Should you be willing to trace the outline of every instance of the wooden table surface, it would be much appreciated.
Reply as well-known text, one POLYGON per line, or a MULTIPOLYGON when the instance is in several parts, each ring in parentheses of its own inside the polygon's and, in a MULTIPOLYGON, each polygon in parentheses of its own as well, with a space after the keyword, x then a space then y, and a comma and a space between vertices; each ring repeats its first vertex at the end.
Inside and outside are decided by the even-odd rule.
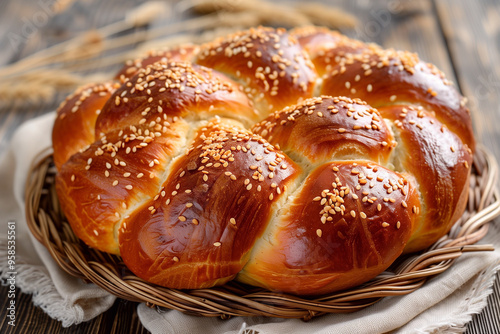
MULTIPOLYGON (((347 32, 350 36, 377 43, 383 46, 409 50, 418 53, 421 58, 438 66, 468 98, 478 142, 482 143, 500 160, 500 59, 500 1, 494 0, 471 1, 467 0, 428 0, 416 1, 394 0, 385 1, 353 0, 337 0, 328 2, 356 15, 360 23, 355 29, 347 32)), ((1 0, 0 8, 0 66, 11 63, 32 53, 75 36, 91 28, 97 28, 122 19, 128 10, 142 1, 135 0, 117 1, 82 0, 78 2, 69 0, 58 1, 67 7, 60 11, 47 12, 50 19, 43 21, 40 12, 46 10, 45 6, 54 2, 47 0, 1 0), (35 23, 33 31, 29 31, 28 22, 35 23), (15 36, 21 37, 21 42, 15 36)), ((59 322, 51 319, 39 308, 32 305, 31 296, 17 291, 16 300, 16 327, 8 326, 6 316, 7 298, 0 298, 0 333, 147 333, 138 320, 135 303, 118 299, 112 308, 92 321, 68 328, 62 328, 59 322)), ((35 103, 28 107, 18 108, 9 101, 0 101, 0 153, 4 150, 16 128, 24 121, 52 110, 56 107, 64 96, 58 96, 48 103, 35 103)), ((500 333, 500 280, 497 279, 487 307, 468 324, 467 333, 500 333)), ((0 296, 7 296, 7 287, 1 286, 0 296)))

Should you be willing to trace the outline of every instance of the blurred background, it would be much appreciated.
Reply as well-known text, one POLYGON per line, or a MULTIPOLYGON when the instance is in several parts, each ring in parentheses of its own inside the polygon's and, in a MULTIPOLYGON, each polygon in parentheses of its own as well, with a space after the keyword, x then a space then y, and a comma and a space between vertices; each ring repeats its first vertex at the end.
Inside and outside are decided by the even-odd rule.
MULTIPOLYGON (((478 140, 483 144, 500 160, 500 4, 497 0, 472 1, 468 0, 317 0, 304 2, 288 0, 193 0, 171 1, 110 0, 0 0, 0 154, 4 151, 17 127, 26 120, 56 109, 60 102, 80 84, 112 77, 124 61, 139 56, 149 49, 189 42, 198 43, 238 30, 257 25, 291 28, 295 26, 315 24, 336 29, 351 37, 379 44, 387 48, 403 49, 418 53, 420 57, 440 68, 468 99, 478 140)), ((37 328, 41 333, 72 332, 96 332, 144 331, 134 314, 135 303, 120 301, 109 311, 91 323, 83 324, 71 329, 64 329, 31 304, 30 296, 18 294, 22 306, 17 323, 26 330, 37 328), (130 313, 131 324, 116 324, 116 312, 130 313)), ((488 307, 469 324, 467 333, 488 333, 488 328, 500 328, 500 284, 497 278, 494 295, 490 296, 488 307)), ((4 315, 0 320, 0 333, 7 331, 4 315)), ((5 310, 4 300, 0 300, 0 309, 5 310)), ((6 290, 1 286, 2 296, 6 290)))

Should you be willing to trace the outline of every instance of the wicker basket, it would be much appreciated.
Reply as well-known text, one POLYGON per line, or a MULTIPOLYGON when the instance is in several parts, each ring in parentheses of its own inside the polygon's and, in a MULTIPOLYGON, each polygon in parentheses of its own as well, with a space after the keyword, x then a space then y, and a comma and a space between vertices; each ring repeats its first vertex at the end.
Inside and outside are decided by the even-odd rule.
POLYGON ((482 147, 479 147, 474 160, 471 179, 468 205, 464 214, 448 234, 423 253, 402 257, 387 271, 362 286, 320 297, 304 298, 271 292, 263 289, 248 286, 234 282, 216 288, 183 291, 161 287, 147 282, 137 277, 130 272, 119 257, 89 248, 75 236, 60 209, 54 185, 55 168, 52 161, 52 155, 47 152, 34 162, 26 183, 26 213, 28 225, 34 235, 49 251, 52 256, 62 269, 71 275, 96 284, 116 296, 127 300, 146 303, 151 307, 156 306, 177 310, 194 315, 227 318, 231 316, 260 316, 309 319, 327 313, 339 313, 356 311, 373 304, 387 296, 403 295, 419 289, 427 280, 445 271, 465 252, 494 250, 491 245, 473 245, 486 235, 490 221, 500 214, 500 202, 497 184, 498 167, 492 155, 482 147))

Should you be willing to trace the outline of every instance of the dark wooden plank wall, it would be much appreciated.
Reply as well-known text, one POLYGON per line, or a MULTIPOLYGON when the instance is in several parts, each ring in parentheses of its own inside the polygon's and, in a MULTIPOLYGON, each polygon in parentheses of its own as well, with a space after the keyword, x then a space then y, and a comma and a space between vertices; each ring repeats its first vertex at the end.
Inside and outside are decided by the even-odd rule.
MULTIPOLYGON (((440 20, 443 32, 447 42, 452 63, 456 71, 457 79, 463 94, 469 98, 477 140, 487 147, 496 157, 500 162, 500 62, 500 3, 495 1, 445 0, 436 0, 436 7, 437 16, 440 20)), ((472 334, 493 333, 500 333, 500 273, 497 277, 494 287, 494 293, 488 299, 488 307, 480 314, 474 317, 473 321, 468 325, 468 333, 472 334)), ((496 224, 500 224, 500 219, 496 218, 496 224)))
MULTIPOLYGON (((390 47, 417 52, 421 58, 438 66, 469 98, 475 126, 479 141, 483 143, 500 159, 500 126, 496 124, 500 114, 500 64, 500 2, 493 0, 472 1, 468 0, 424 0, 420 1, 402 0, 348 0, 326 1, 355 14, 361 23, 354 31, 345 31, 348 35, 390 47)), ((90 27, 100 27, 121 19, 126 11, 142 1, 137 0, 115 1, 85 0, 69 4, 69 10, 63 13, 52 13, 48 22, 35 31, 36 37, 29 38, 28 42, 15 49, 4 36, 0 36, 0 64, 8 63, 51 45, 74 36, 90 27)), ((147 332, 139 323, 135 310, 136 304, 121 300, 117 301, 112 309, 90 322, 64 329, 55 321, 50 319, 38 308, 31 306, 31 297, 17 292, 18 305, 24 305, 18 309, 17 329, 6 325, 5 317, 0 318, 0 333, 32 332, 37 333, 143 333, 147 332)), ((30 19, 38 11, 42 10, 38 2, 26 0, 0 1, 0 31, 13 31, 19 34, 23 19, 30 19)), ((25 120, 53 109, 60 101, 47 105, 35 105, 30 109, 14 113, 9 111, 12 106, 4 105, 0 110, 0 152, 11 136, 16 127, 25 120)), ((496 286, 497 294, 490 297, 489 307, 468 325, 468 333, 500 333, 499 316, 500 312, 499 299, 500 283, 497 279, 496 286)), ((7 287, 0 287, 0 295, 6 295, 7 287)), ((0 299, 1 310, 5 309, 5 299, 0 299)))

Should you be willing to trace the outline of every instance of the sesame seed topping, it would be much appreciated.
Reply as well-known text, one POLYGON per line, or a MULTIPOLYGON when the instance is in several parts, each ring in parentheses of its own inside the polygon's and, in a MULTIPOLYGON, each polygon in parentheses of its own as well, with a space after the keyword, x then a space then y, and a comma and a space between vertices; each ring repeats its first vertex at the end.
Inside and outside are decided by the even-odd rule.
POLYGON ((216 248, 217 247, 221 246, 221 242, 216 242, 213 244, 216 248))
POLYGON ((185 217, 181 215, 181 216, 178 217, 179 221, 185 222, 186 221, 186 217, 185 217))
POLYGON ((322 237, 322 230, 321 229, 317 229, 316 232, 316 233, 318 237, 322 237))

